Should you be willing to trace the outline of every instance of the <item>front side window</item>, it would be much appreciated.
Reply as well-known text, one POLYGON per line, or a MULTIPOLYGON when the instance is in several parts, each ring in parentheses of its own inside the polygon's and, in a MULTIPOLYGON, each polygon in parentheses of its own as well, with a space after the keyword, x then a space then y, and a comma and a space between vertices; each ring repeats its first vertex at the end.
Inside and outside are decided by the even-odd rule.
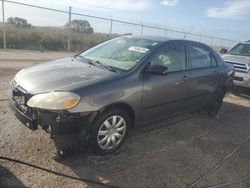
POLYGON ((168 72, 171 72, 185 70, 186 68, 186 61, 185 50, 184 46, 166 46, 155 54, 151 60, 151 64, 154 65, 162 65, 168 67, 168 72))
POLYGON ((246 56, 250 56, 250 44, 237 44, 236 46, 231 49, 228 53, 228 54, 235 55, 246 56))
POLYGON ((192 69, 203 68, 207 68, 213 66, 217 66, 217 63, 211 52, 207 49, 202 47, 194 46, 190 46, 188 47, 189 61, 189 68, 192 69))
POLYGON ((83 58, 98 62, 99 63, 110 67, 119 69, 125 71, 127 71, 131 69, 139 63, 142 58, 154 48, 157 46, 158 42, 150 40, 143 39, 137 38, 121 37, 106 42, 99 45, 79 55, 80 59, 81 57, 83 58))

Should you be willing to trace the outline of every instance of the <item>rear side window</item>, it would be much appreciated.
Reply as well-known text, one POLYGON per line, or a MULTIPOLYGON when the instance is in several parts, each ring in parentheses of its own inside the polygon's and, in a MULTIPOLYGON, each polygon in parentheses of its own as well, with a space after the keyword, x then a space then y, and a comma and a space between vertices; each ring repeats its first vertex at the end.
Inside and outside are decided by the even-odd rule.
POLYGON ((211 52, 207 49, 202 47, 196 46, 190 46, 188 47, 189 61, 189 67, 190 69, 205 68, 211 67, 213 66, 217 66, 217 63, 211 52))

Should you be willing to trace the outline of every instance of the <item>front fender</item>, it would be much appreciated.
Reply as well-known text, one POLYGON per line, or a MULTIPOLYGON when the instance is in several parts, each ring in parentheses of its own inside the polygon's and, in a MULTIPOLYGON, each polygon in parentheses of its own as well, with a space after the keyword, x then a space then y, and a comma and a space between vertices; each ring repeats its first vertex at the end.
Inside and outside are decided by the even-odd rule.
POLYGON ((142 95, 143 81, 139 78, 125 78, 118 79, 114 80, 107 81, 109 82, 100 83, 86 87, 80 88, 75 91, 73 91, 82 97, 78 105, 73 108, 68 110, 71 113, 92 112, 96 112, 104 108, 113 104, 119 103, 123 103, 128 105, 132 108, 135 113, 136 119, 141 116, 140 115, 142 103, 142 95))

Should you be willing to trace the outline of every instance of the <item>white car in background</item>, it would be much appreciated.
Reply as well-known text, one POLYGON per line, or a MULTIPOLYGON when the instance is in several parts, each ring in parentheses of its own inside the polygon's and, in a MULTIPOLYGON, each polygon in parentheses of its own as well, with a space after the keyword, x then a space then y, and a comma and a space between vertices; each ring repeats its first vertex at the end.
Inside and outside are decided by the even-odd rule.
POLYGON ((234 64, 233 65, 235 69, 234 85, 247 88, 250 88, 250 40, 248 41, 239 43, 232 48, 231 50, 227 51, 226 49, 222 49, 220 52, 223 54, 222 57, 226 63, 234 64))

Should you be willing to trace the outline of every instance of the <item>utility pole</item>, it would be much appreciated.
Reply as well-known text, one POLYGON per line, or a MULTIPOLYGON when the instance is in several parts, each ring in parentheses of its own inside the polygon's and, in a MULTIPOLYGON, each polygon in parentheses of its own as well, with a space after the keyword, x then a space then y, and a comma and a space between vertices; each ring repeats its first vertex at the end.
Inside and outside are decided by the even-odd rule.
POLYGON ((2 18, 3 32, 3 46, 5 50, 6 48, 6 41, 5 26, 5 20, 4 5, 4 0, 2 0, 2 18))
POLYGON ((71 6, 69 6, 69 12, 68 27, 68 42, 67 44, 68 50, 69 53, 71 49, 71 6))

